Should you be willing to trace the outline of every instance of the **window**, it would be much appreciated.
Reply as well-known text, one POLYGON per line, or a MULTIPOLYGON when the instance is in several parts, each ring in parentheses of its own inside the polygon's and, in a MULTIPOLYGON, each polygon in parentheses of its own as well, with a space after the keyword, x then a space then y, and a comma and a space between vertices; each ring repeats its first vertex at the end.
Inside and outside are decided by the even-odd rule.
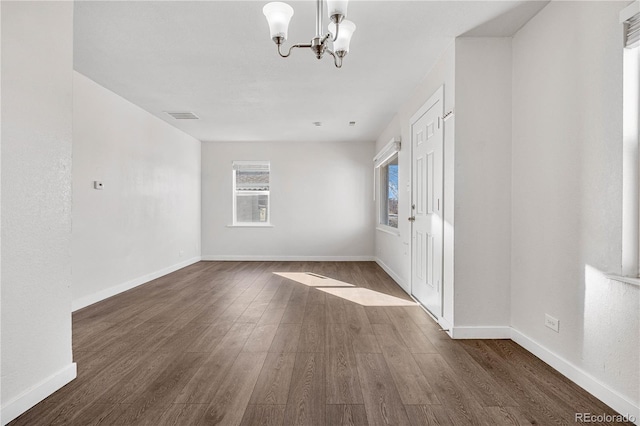
POLYGON ((377 205, 378 209, 378 229, 385 230, 392 227, 391 231, 397 234, 398 224, 399 184, 398 178, 399 174, 398 157, 398 152, 400 148, 400 142, 392 139, 378 154, 374 159, 374 164, 376 172, 376 192, 374 196, 378 201, 377 205))
POLYGON ((623 72, 623 208, 622 275, 629 277, 640 277, 640 154, 639 139, 640 103, 640 3, 636 1, 622 11, 620 16, 624 31, 623 72))
POLYGON ((398 155, 396 154, 379 168, 380 172, 380 224, 395 228, 398 228, 398 155))
POLYGON ((270 162, 266 161, 235 161, 233 164, 233 225, 265 226, 270 224, 270 162))

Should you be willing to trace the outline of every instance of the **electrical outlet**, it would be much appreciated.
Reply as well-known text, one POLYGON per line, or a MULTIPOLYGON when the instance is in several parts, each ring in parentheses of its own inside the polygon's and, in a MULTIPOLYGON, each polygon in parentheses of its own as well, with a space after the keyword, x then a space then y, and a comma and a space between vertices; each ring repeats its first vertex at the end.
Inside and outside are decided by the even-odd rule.
POLYGON ((182 257, 184 253, 184 251, 183 250, 179 250, 179 257, 182 257))
POLYGON ((558 333, 559 333, 559 320, 547 314, 545 314, 545 326, 549 328, 558 333))

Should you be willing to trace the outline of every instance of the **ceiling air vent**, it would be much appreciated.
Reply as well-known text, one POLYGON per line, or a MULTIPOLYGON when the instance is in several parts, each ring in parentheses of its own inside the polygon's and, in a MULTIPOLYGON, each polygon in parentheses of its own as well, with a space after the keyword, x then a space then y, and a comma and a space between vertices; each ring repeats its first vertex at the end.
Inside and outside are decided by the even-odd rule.
POLYGON ((197 117, 193 112, 166 112, 166 113, 174 118, 174 119, 179 120, 184 120, 199 119, 198 115, 197 117))

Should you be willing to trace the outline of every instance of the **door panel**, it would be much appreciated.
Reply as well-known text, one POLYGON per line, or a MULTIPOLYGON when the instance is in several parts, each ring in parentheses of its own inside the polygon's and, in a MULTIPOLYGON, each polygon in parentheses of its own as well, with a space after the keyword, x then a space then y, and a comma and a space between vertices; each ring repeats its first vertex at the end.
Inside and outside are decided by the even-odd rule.
POLYGON ((430 152, 427 156, 427 171, 426 175, 427 189, 427 214, 434 214, 434 200, 435 196, 434 189, 434 153, 430 152))
MULTIPOLYGON (((416 253, 416 257, 420 259, 426 256, 425 250, 426 246, 425 240, 426 238, 426 234, 417 230, 415 234, 416 248, 415 246, 416 253)), ((415 272, 418 279, 423 280, 425 277, 425 266, 424 261, 416 265, 417 269, 415 272)))
POLYGON ((424 202, 424 198, 425 172, 425 162, 423 157, 417 159, 415 166, 416 168, 416 180, 415 185, 417 185, 416 196, 417 199, 415 203, 416 207, 416 213, 421 215, 425 213, 424 202))
POLYGON ((433 288, 434 286, 433 274, 434 260, 434 240, 433 235, 427 233, 427 275, 426 282, 429 287, 433 288))

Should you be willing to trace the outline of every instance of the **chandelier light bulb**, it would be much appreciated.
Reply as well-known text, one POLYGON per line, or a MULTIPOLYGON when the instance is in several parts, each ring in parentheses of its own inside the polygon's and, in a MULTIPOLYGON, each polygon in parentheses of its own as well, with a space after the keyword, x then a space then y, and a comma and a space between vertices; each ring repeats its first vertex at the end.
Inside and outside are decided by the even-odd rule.
POLYGON ((336 22, 340 23, 344 17, 345 19, 347 15, 348 0, 326 0, 327 10, 328 16, 332 22, 336 22))
MULTIPOLYGON (((348 20, 343 20, 339 25, 338 31, 337 38, 333 43, 333 47, 335 52, 341 56, 344 56, 349 50, 350 43, 352 36, 356 29, 356 25, 352 22, 348 20)), ((334 22, 330 22, 328 28, 330 33, 335 37, 336 31, 336 25, 334 22)))
POLYGON ((265 5, 263 9, 263 13, 268 21, 271 37, 274 41, 278 39, 282 41, 286 40, 288 35, 288 29, 290 21, 294 13, 293 8, 287 4, 282 2, 272 2, 265 5))

